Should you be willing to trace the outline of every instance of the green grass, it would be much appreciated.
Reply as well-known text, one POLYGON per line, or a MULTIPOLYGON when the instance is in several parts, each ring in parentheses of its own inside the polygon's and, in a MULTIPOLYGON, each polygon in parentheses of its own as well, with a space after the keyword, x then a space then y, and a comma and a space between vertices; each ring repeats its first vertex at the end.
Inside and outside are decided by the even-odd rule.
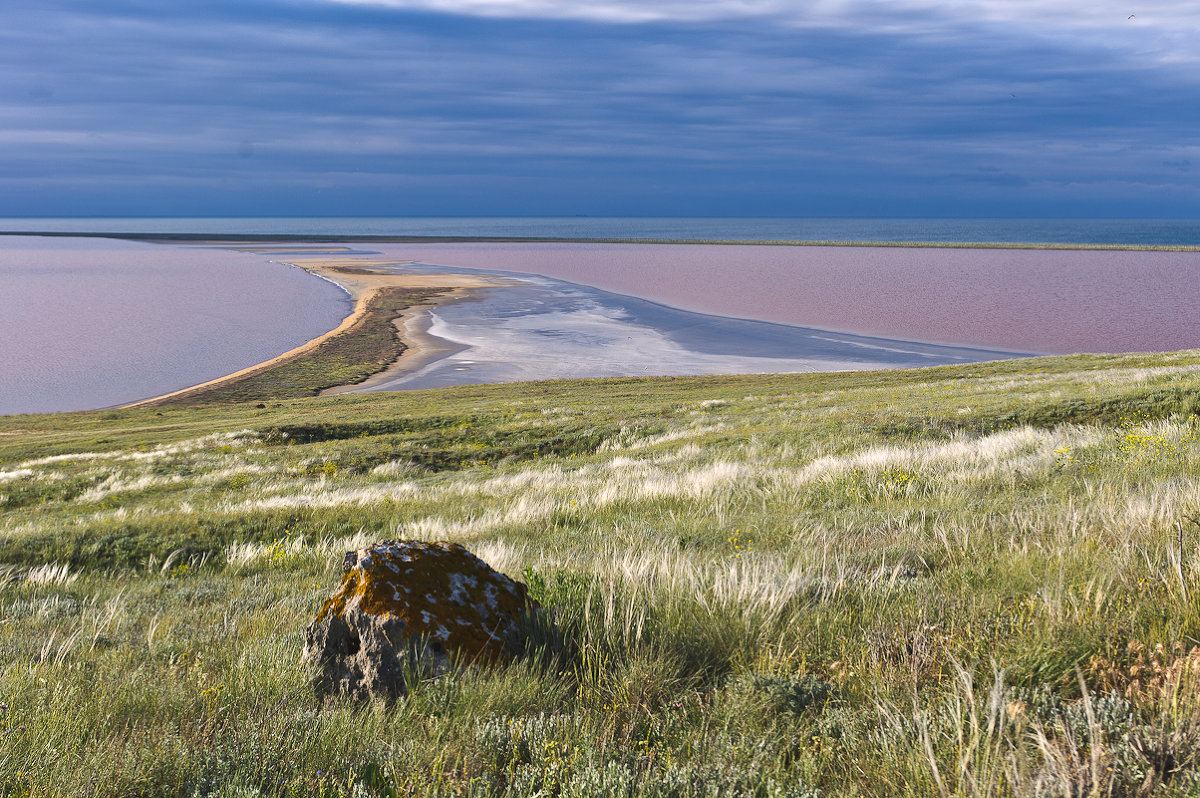
POLYGON ((1200 652, 1190 654, 1200 638, 1200 353, 1064 357, 899 372, 574 381, 0 419, 0 703, 0 793, 7 795, 1088 795, 1192 795, 1200 788, 1200 652), (345 550, 389 537, 458 541, 529 586, 554 619, 527 657, 502 668, 462 672, 424 685, 394 706, 319 705, 298 662, 305 625, 337 582, 345 550))

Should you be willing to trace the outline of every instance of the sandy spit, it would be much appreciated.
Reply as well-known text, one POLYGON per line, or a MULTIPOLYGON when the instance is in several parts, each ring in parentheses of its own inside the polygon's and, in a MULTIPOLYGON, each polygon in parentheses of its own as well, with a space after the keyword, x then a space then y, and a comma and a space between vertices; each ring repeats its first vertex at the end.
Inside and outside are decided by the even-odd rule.
MULTIPOLYGON (((410 274, 376 273, 370 270, 375 267, 401 265, 401 261, 389 260, 375 261, 358 258, 289 259, 288 263, 337 284, 347 292, 355 303, 352 312, 334 329, 274 358, 218 378, 175 391, 127 404, 121 407, 130 408, 150 406, 167 399, 176 398, 218 386, 268 370, 282 363, 301 357, 354 326, 365 314, 372 298, 380 291, 387 288, 430 289, 450 289, 434 303, 458 302, 470 298, 473 290, 515 282, 501 278, 486 278, 473 275, 451 274, 410 274)), ((399 360, 379 375, 386 374, 391 378, 402 371, 422 365, 440 353, 434 340, 423 332, 424 325, 413 323, 415 318, 428 317, 428 308, 415 308, 412 318, 406 314, 395 322, 402 333, 402 339, 408 348, 399 360)), ((337 393, 362 387, 364 382, 353 385, 332 388, 323 393, 337 393)))

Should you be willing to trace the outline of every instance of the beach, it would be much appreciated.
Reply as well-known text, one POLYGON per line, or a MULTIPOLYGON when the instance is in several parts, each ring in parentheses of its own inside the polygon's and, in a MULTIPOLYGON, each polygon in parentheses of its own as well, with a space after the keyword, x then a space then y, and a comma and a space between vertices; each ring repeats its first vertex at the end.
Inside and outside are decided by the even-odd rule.
MULTIPOLYGON (((215 391, 305 357, 336 337, 350 334, 372 296, 387 289, 433 289, 439 292, 431 302, 407 308, 392 321, 403 343, 400 355, 365 377, 321 389, 322 394, 449 387, 455 385, 596 377, 807 372, 932 366, 1025 356, 1022 352, 901 340, 684 310, 663 303, 536 274, 380 257, 381 252, 359 251, 336 244, 224 244, 208 242, 284 262, 339 285, 356 301, 356 309, 335 330, 252 368, 136 404, 212 400, 215 391)), ((622 253, 640 253, 636 248, 619 251, 611 260, 620 263, 622 253)), ((462 262, 457 248, 446 259, 462 262)))
MULTIPOLYGON (((441 350, 436 357, 400 363, 350 390, 395 390, 446 387, 454 385, 592 377, 801 372, 918 367, 1017 357, 1023 353, 897 340, 687 311, 640 298, 525 273, 517 280, 481 291, 462 301, 435 304, 405 323, 408 334, 435 343, 441 350)), ((459 270, 463 267, 420 263, 392 265, 390 269, 459 270)))
MULTIPOLYGON (((406 347, 399 357, 385 368, 361 382, 331 387, 323 390, 320 395, 329 395, 378 390, 389 390, 389 386, 408 377, 441 358, 447 357, 464 348, 451 342, 430 334, 432 323, 432 309, 427 307, 415 308, 394 322, 398 333, 406 347)), ((468 301, 476 294, 468 289, 460 289, 440 297, 438 305, 447 305, 457 301, 468 301)))

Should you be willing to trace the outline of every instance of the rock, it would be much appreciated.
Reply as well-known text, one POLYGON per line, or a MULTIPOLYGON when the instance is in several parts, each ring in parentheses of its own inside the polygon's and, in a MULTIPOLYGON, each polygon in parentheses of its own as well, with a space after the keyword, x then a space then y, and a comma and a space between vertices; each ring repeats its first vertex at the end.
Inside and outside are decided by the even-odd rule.
POLYGON ((302 661, 315 671, 314 683, 319 695, 345 695, 354 699, 393 698, 405 694, 412 679, 444 672, 454 664, 494 664, 520 653, 524 643, 523 616, 538 604, 527 596, 527 586, 497 572, 458 544, 391 540, 346 554, 341 583, 308 627, 302 661))

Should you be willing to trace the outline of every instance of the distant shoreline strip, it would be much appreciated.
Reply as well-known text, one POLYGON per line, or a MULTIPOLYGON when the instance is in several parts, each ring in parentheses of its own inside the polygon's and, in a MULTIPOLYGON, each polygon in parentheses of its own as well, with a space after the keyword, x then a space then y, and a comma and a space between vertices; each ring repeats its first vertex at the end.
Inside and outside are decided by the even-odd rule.
POLYGON ((1055 250, 1068 251, 1200 252, 1200 245, 1102 244, 1077 243, 993 242, 936 242, 812 240, 698 239, 672 238, 449 236, 328 235, 292 234, 266 235, 254 234, 142 233, 36 231, 0 231, 0 236, 27 236, 73 238, 103 238, 154 243, 206 243, 214 245, 248 243, 288 243, 307 244, 332 242, 394 244, 531 243, 611 244, 714 245, 867 248, 1055 250))

